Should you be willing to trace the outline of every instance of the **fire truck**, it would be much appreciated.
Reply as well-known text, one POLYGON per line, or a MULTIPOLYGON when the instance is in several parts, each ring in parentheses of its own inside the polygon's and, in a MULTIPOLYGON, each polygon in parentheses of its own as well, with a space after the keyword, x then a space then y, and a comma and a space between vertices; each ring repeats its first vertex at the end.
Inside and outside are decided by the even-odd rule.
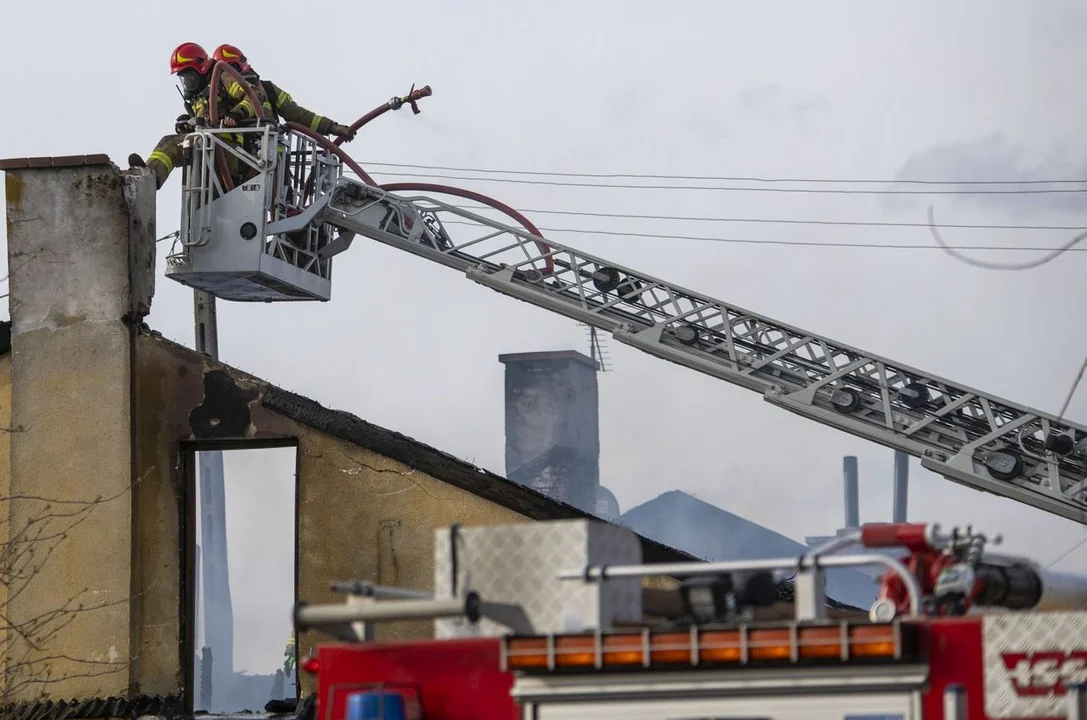
MULTIPOLYGON (((251 124, 222 129, 215 98, 222 73, 237 74, 222 62, 213 70, 210 120, 184 141, 182 224, 167 260, 167 277, 222 300, 241 302, 329 301, 334 259, 361 236, 450 268, 493 290, 610 333, 617 342, 763 395, 765 400, 793 413, 911 455, 946 479, 1087 525, 1087 427, 784 323, 545 238, 527 217, 503 203, 470 190, 427 183, 378 184, 336 143, 301 125, 260 116, 251 124)), ((978 538, 967 530, 944 539, 932 528, 906 526, 893 530, 869 528, 854 540, 874 548, 899 546, 911 553, 905 563, 880 555, 890 574, 869 619, 827 624, 819 609, 820 567, 843 563, 848 556, 818 555, 788 561, 797 573, 797 613, 792 622, 769 626, 689 623, 681 629, 615 627, 607 588, 647 573, 723 577, 704 586, 687 577, 684 597, 707 595, 732 609, 714 621, 762 606, 748 602, 779 568, 757 563, 736 566, 608 567, 578 577, 600 613, 587 633, 566 635, 566 624, 525 623, 526 609, 551 600, 540 596, 502 600, 516 636, 448 637, 422 647, 322 646, 313 660, 323 692, 339 699, 338 653, 369 653, 375 664, 401 657, 433 688, 448 688, 425 717, 528 717, 780 718, 791 717, 1010 718, 1079 717, 1084 657, 1083 579, 1062 577, 1024 560, 979 559, 978 538), (1007 609, 975 616, 977 607, 1007 609)), ((476 594, 401 597, 405 591, 351 585, 352 613, 388 592, 398 596, 393 610, 381 601, 347 624, 362 632, 383 617, 422 617, 440 607, 476 628, 492 623, 496 599, 476 594)), ((416 105, 432 91, 427 86, 381 105, 351 125, 355 130, 388 111, 416 105)), ((321 718, 344 718, 347 706, 325 699, 321 718)), ((302 625, 321 626, 319 608, 308 608, 298 618, 302 625)))
POLYGON ((320 643, 300 667, 316 679, 315 716, 318 720, 572 720, 576 718, 830 720, 953 720, 1048 719, 1087 720, 1087 577, 1044 569, 1028 559, 987 552, 987 537, 968 528, 945 531, 935 524, 867 524, 801 556, 775 560, 641 564, 639 538, 630 530, 589 519, 437 531, 434 594, 350 581, 334 586, 347 595, 345 603, 296 606, 296 628, 330 633, 339 641, 320 643), (865 565, 883 566, 879 597, 868 611, 829 613, 824 592, 824 569, 865 565), (675 615, 648 619, 643 602, 642 577, 677 577, 675 615), (374 622, 433 618, 435 640, 374 643, 374 622), (792 607, 782 608, 777 588, 782 573, 794 576, 792 607))

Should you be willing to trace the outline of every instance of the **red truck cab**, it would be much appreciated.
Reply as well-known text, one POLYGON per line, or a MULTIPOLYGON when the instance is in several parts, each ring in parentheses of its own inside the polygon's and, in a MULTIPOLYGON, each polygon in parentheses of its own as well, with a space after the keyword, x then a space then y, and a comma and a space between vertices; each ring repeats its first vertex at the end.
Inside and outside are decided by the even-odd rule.
POLYGON ((502 670, 500 638, 490 638, 392 643, 353 643, 343 642, 320 644, 311 658, 304 663, 303 670, 316 676, 316 720, 345 720, 347 716, 347 700, 351 694, 365 691, 393 693, 403 696, 405 720, 519 720, 519 711, 511 695, 513 675, 502 670))

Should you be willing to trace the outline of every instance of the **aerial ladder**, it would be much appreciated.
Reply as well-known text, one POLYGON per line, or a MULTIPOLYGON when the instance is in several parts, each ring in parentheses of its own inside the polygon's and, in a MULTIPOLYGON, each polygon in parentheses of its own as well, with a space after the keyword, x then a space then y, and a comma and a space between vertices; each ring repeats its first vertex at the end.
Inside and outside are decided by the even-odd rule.
MULTIPOLYGON (((225 300, 245 302, 324 301, 331 299, 332 261, 360 235, 456 270, 483 286, 612 334, 615 340, 655 356, 762 394, 766 401, 801 416, 920 458, 922 466, 956 483, 1007 498, 1087 525, 1087 427, 1071 422, 790 325, 545 238, 527 217, 498 201, 466 189, 423 183, 377 184, 339 145, 301 125, 260 118, 247 127, 218 128, 214 111, 209 124, 188 135, 184 144, 182 217, 179 232, 167 260, 167 277, 225 300), (457 198, 480 204, 480 213, 455 203, 457 198), (490 209, 502 213, 508 223, 480 214, 490 209), (227 134, 246 136, 245 143, 228 142, 227 134), (240 170, 230 171, 225 159, 231 155, 240 170)), ((418 113, 417 101, 431 93, 429 86, 389 101, 354 123, 355 129, 385 112, 407 105, 418 113)))

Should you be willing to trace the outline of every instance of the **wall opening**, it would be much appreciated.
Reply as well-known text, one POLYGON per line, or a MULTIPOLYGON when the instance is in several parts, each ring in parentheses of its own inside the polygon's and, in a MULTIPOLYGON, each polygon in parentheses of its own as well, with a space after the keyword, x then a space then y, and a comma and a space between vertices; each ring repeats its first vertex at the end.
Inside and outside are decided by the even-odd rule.
POLYGON ((292 610, 296 601, 297 576, 296 547, 297 490, 296 446, 252 449, 200 450, 193 453, 193 507, 190 546, 193 550, 188 594, 192 681, 189 687, 194 710, 218 713, 249 711, 262 712, 270 700, 297 701, 297 658, 293 642, 292 610))

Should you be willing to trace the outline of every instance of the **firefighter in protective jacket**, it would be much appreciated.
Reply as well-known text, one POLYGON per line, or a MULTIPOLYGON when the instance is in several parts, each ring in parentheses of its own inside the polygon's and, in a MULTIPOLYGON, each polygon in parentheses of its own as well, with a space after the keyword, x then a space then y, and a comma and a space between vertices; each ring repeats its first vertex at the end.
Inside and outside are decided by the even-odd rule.
MULTIPOLYGON (((269 117, 277 116, 286 121, 298 123, 322 135, 332 134, 347 140, 353 139, 354 135, 350 128, 315 113, 297 104, 290 95, 269 80, 263 80, 248 62, 243 52, 234 45, 224 44, 214 50, 213 57, 215 61, 228 63, 244 77, 254 89, 261 100, 265 115, 269 117)), ((237 104, 229 113, 223 124, 231 126, 241 121, 254 118, 257 114, 249 102, 237 104)))
POLYGON ((295 668, 296 656, 296 634, 292 632, 284 651, 284 673, 286 677, 290 677, 295 668))
MULTIPOLYGON (((181 161, 181 143, 185 135, 192 130, 194 121, 199 120, 208 121, 210 112, 210 77, 215 62, 199 44, 188 42, 180 45, 173 51, 170 61, 170 72, 178 76, 181 92, 188 112, 179 116, 175 124, 175 132, 162 138, 152 151, 146 163, 138 154, 129 155, 129 164, 135 167, 149 167, 155 172, 157 188, 161 188, 173 170, 181 161)), ((221 77, 219 101, 231 107, 229 112, 235 115, 256 115, 244 87, 227 73, 221 77)), ((226 135, 220 139, 240 144, 243 139, 241 135, 226 135)))

